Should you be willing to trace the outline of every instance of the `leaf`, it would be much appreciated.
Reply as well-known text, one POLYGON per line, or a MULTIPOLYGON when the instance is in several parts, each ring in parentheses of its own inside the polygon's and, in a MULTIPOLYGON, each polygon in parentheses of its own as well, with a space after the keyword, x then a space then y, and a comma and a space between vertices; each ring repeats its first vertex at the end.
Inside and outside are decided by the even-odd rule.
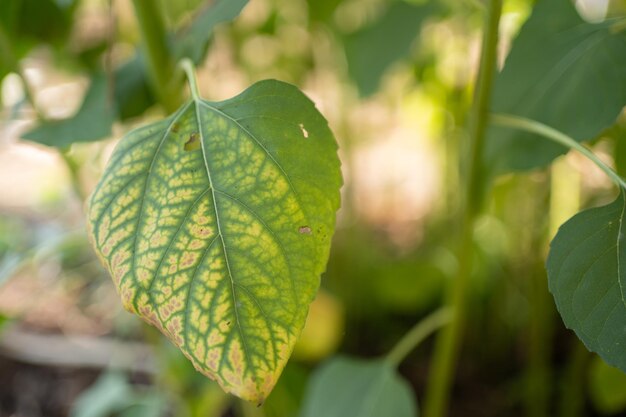
POLYGON ((263 402, 282 371, 305 321, 308 306, 314 297, 327 260, 339 197, 341 178, 335 140, 322 116, 296 87, 277 81, 260 81, 235 98, 218 103, 192 99, 169 118, 129 133, 118 145, 90 201, 88 222, 95 249, 112 275, 125 307, 156 326, 181 349, 201 373, 217 380, 225 390, 250 401, 263 402))
POLYGON ((367 96, 373 94, 378 88, 381 79, 387 69, 395 62, 408 56, 413 40, 419 32, 423 21, 432 14, 436 6, 431 2, 420 5, 411 4, 404 1, 393 1, 385 12, 378 20, 351 34, 346 36, 344 43, 349 72, 351 77, 356 83, 362 95, 367 96))
POLYGON ((13 41, 25 44, 33 45, 37 42, 60 43, 64 42, 70 33, 72 28, 73 15, 76 1, 66 6, 54 0, 1 0, 0 5, 0 24, 13 41))
POLYGON ((7 281, 12 277, 22 264, 24 260, 24 255, 20 254, 16 252, 8 252, 3 254, 0 258, 0 287, 7 281))
MULTIPOLYGON (((620 117, 617 123, 607 130, 603 136, 612 139, 614 142, 614 163, 616 172, 622 177, 626 177, 626 117, 620 117)), ((622 116, 626 116, 625 112, 622 116)))
POLYGON ((127 376, 115 371, 107 371, 90 387, 81 393, 73 405, 70 415, 72 417, 108 417, 112 415, 120 417, 158 417, 163 415, 166 405, 162 395, 153 389, 144 390, 139 393, 128 381, 127 376))
MULTIPOLYGON (((580 141, 594 138, 602 130, 613 123, 626 102, 626 31, 618 32, 612 28, 616 20, 599 23, 590 23, 583 20, 569 0, 540 0, 535 7, 532 14, 521 30, 506 61, 504 68, 495 81, 492 108, 494 112, 518 115, 544 123, 580 141)), ((492 127, 488 133, 485 165, 499 172, 529 169, 544 166, 557 156, 565 152, 565 148, 532 134, 518 130, 492 127)))
POLYGON ((617 199, 609 205, 584 211, 576 215, 562 225, 552 242, 547 264, 549 287, 566 327, 573 329, 589 350, 598 353, 607 363, 626 372, 626 307, 623 300, 623 294, 626 287, 626 272, 622 265, 626 265, 623 223, 626 199, 623 190, 617 199))
POLYGON ((76 115, 68 119, 57 121, 47 121, 21 135, 23 139, 54 147, 63 148, 78 142, 88 142, 101 139, 110 135, 114 116, 114 111, 112 104, 108 103, 106 90, 107 86, 105 78, 101 76, 93 80, 86 94, 82 104, 76 115))
POLYGON ((310 22, 329 22, 338 6, 341 4, 342 0, 307 0, 308 14, 310 22))
POLYGON ((248 2, 248 0, 218 0, 208 8, 198 14, 189 27, 178 36, 175 45, 175 53, 179 60, 188 56, 196 65, 204 58, 210 40, 213 34, 213 30, 216 25, 220 23, 232 20, 237 17, 243 8, 248 2))
POLYGON ((117 372, 106 372, 90 387, 81 393, 72 406, 71 417, 108 417, 113 413, 126 407, 132 402, 132 388, 124 375, 117 372))
POLYGON ((318 369, 311 378, 300 417, 379 417, 383 416, 404 417, 414 417, 418 415, 417 406, 409 384, 400 377, 392 366, 383 360, 369 361, 356 360, 351 358, 340 357, 331 360, 318 369))
MULTIPOLYGON (((65 147, 77 142, 88 142, 100 140, 110 135, 115 117, 124 120, 141 115, 144 111, 156 103, 156 99, 149 85, 146 67, 142 51, 140 49, 134 56, 114 71, 113 78, 113 95, 114 103, 109 103, 108 85, 104 76, 99 74, 93 76, 84 101, 78 113, 72 117, 63 120, 43 123, 23 135, 24 139, 55 147, 65 147)), ((235 18, 249 0, 220 0, 199 13, 187 28, 174 36, 173 53, 178 60, 189 56, 195 64, 201 62, 206 53, 215 25, 235 18)), ((2 75, 2 68, 0 64, 0 79, 2 75)))
MULTIPOLYGON (((156 99, 149 85, 146 69, 143 60, 144 60, 142 52, 137 52, 135 56, 115 70, 113 79, 114 87, 114 98, 118 117, 123 121, 140 115, 147 109, 156 103, 156 99)), ((102 94, 106 93, 103 90, 102 94)))

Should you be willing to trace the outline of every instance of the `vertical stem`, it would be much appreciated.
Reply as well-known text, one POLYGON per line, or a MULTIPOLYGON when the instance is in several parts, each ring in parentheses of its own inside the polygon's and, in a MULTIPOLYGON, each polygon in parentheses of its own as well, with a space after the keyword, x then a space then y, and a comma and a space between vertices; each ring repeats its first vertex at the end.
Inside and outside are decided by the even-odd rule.
POLYGON ((68 170, 70 178, 70 182, 73 191, 76 196, 81 202, 85 201, 87 197, 83 191, 82 184, 80 178, 80 166, 69 153, 69 150, 59 150, 59 153, 63 160, 68 170))
MULTIPOLYGON (((579 211, 580 207, 580 200, 581 176, 578 170, 571 166, 565 158, 561 158, 552 164, 550 203, 550 235, 554 236, 557 232, 559 226, 579 211)), ((561 382, 559 413, 559 417, 581 417, 584 413, 585 387, 587 364, 591 354, 579 340, 574 337, 572 343, 564 375, 561 382)))
POLYGON ((488 120, 491 92, 496 65, 499 23, 502 9, 502 0, 490 0, 487 12, 487 24, 483 34, 480 66, 476 86, 470 122, 470 134, 471 146, 466 176, 467 182, 464 189, 462 229, 459 256, 459 268, 456 280, 452 281, 448 293, 448 303, 452 312, 451 323, 439 335, 436 342, 430 381, 426 393, 424 413, 425 417, 441 417, 445 415, 458 358, 463 332, 468 293, 468 283, 472 268, 473 246, 473 230, 482 199, 484 175, 482 165, 482 157, 486 128, 488 120))
POLYGON ((146 55, 148 62, 148 68, 154 90, 158 98, 159 102, 166 111, 173 112, 183 102, 175 78, 175 63, 167 43, 167 34, 164 21, 161 10, 158 5, 154 0, 133 0, 133 4, 145 47, 146 55))
POLYGON ((585 386, 587 365, 592 355, 586 348, 577 338, 572 338, 575 344, 572 348, 563 380, 563 384, 560 401, 559 417, 581 417, 584 415, 585 395, 585 386))
POLYGON ((531 417, 547 417, 549 413, 549 406, 551 391, 550 349, 552 338, 552 314, 546 280, 545 271, 540 271, 535 267, 531 277, 529 300, 531 311, 529 327, 529 354, 526 372, 526 416, 531 417))

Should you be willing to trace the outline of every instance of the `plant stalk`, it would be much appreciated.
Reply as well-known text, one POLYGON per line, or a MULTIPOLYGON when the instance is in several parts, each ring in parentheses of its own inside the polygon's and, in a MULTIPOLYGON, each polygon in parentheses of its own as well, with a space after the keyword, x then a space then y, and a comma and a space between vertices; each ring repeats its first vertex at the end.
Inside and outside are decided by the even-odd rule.
POLYGON ((450 310, 446 308, 441 308, 420 321, 403 336, 403 337, 386 356, 386 361, 396 368, 406 357, 413 350, 424 340, 431 334, 443 326, 449 323, 451 317, 450 310))
POLYGON ((59 153, 66 166, 70 177, 70 181, 73 191, 76 196, 81 202, 85 202, 87 196, 83 190, 82 185, 80 178, 80 166, 69 153, 69 149, 67 150, 59 150, 59 153))
POLYGON ((201 99, 197 82, 197 78, 195 72, 195 68, 193 62, 189 58, 185 58, 180 61, 179 65, 184 72, 187 78, 191 95, 194 100, 199 100, 201 99))
POLYGON ((587 366, 592 355, 582 343, 578 339, 574 339, 574 345, 571 351, 568 360, 568 364, 563 379, 563 383, 560 401, 559 414, 560 417, 582 417, 585 413, 585 386, 587 366))
POLYGON ((175 63, 167 41, 167 34, 161 9, 154 0, 133 0, 135 12, 145 48, 151 82, 160 104, 166 111, 171 113, 177 109, 183 101, 177 85, 175 74, 175 63))
POLYGON ((622 189, 626 191, 626 182, 610 167, 600 159, 590 150, 572 138, 557 130, 539 122, 518 116, 501 114, 492 114, 491 121, 495 124, 506 127, 515 128, 537 134, 562 145, 569 149, 574 149, 590 160, 599 168, 617 185, 622 189))
POLYGON ((459 255, 459 267, 456 280, 452 281, 448 290, 447 303, 451 309, 451 322, 438 336, 435 349, 430 380, 426 392, 424 413, 425 417, 443 417, 446 413, 462 339, 468 294, 468 282, 471 276, 473 252, 473 230, 483 197, 484 177, 482 162, 485 135, 488 119, 491 94, 496 65, 499 25, 502 8, 502 0, 489 0, 487 12, 487 23, 483 34, 480 65, 470 117, 470 147, 469 164, 466 168, 466 183, 464 188, 462 228, 459 255))
MULTIPOLYGON (((553 336, 554 307, 548 288, 544 263, 537 248, 543 248, 545 240, 545 228, 540 227, 533 231, 529 244, 531 245, 527 260, 530 260, 527 272, 529 284, 527 296, 531 307, 529 312, 528 335, 528 353, 525 375, 525 399, 526 417, 548 417, 550 413, 550 401, 553 383, 553 377, 551 367, 551 351, 553 336)), ((547 209, 546 204, 542 200, 535 209, 532 217, 536 216, 538 211, 547 209)))

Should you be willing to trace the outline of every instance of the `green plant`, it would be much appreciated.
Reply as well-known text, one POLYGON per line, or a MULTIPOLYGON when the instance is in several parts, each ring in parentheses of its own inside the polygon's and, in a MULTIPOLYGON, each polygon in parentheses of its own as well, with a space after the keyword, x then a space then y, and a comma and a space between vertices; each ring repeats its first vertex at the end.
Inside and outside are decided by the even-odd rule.
POLYGON ((181 349, 199 371, 218 381, 225 390, 260 405, 273 388, 295 344, 327 261, 341 181, 334 137, 310 101, 294 87, 274 80, 255 84, 239 96, 217 104, 200 99, 190 61, 182 61, 191 84, 192 99, 166 120, 133 131, 120 143, 89 203, 89 228, 95 248, 112 275, 126 308, 157 327, 181 349))

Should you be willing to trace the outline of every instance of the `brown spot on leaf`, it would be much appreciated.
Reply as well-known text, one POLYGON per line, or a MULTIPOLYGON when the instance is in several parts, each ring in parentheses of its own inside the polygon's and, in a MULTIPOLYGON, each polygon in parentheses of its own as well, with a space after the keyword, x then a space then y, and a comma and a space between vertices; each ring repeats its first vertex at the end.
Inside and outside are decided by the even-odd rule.
POLYGON ((300 234, 311 234, 312 232, 312 231, 311 227, 307 226, 300 226, 298 230, 300 234))
POLYGON ((184 146, 184 150, 187 151, 191 151, 195 150, 200 149, 200 138, 198 133, 193 133, 189 135, 188 140, 185 142, 184 146))

